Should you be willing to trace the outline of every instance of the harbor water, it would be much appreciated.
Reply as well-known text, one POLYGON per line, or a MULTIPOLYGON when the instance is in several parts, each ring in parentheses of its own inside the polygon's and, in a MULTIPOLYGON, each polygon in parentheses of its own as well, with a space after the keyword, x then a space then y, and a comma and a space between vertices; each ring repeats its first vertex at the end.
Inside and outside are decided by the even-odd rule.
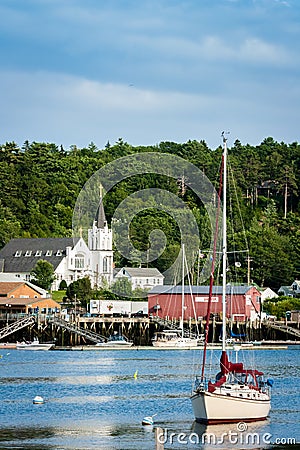
MULTIPOLYGON (((194 422, 189 396, 193 385, 194 375, 201 360, 201 350, 155 350, 143 349, 84 351, 40 351, 0 350, 0 397, 0 449, 98 449, 113 450, 140 449, 155 449, 155 425, 164 429, 164 436, 159 437, 165 449, 208 448, 273 448, 273 444, 293 444, 300 441, 299 416, 300 376, 299 362, 300 346, 291 346, 282 350, 242 350, 243 354, 274 381, 270 418, 266 421, 253 424, 234 424, 204 428, 194 422), (145 416, 153 416, 154 427, 141 425, 145 416), (41 404, 33 404, 33 398, 40 395, 45 401, 41 404)), ((219 351, 210 351, 208 357, 212 364, 212 374, 218 371, 219 351)))

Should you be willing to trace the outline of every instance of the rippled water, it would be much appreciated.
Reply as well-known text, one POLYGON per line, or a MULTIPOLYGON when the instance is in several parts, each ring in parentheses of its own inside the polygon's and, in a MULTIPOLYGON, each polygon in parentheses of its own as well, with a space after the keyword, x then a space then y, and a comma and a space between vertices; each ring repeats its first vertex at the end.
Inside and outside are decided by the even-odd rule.
MULTIPOLYGON (((299 419, 299 408, 300 376, 299 361, 300 347, 293 346, 286 350, 268 350, 244 351, 247 357, 255 360, 258 367, 275 380, 270 419, 263 423, 249 425, 247 430, 238 434, 239 443, 228 441, 228 432, 236 432, 236 425, 209 427, 204 431, 214 434, 216 441, 209 444, 203 440, 203 427, 193 423, 193 416, 189 398, 196 366, 201 357, 200 351, 145 350, 57 351, 40 352, 10 350, 0 350, 0 448, 4 449, 122 449, 155 449, 154 429, 140 425, 143 417, 155 414, 155 424, 167 430, 165 449, 201 448, 204 444, 204 448, 249 448, 243 441, 248 433, 256 433, 261 442, 254 441, 254 448, 267 447, 266 443, 280 439, 285 444, 290 437, 300 442, 299 419), (37 394, 46 399, 43 405, 35 405, 31 402, 37 394), (221 437, 226 433, 227 437, 223 443, 221 437), (138 373, 137 380, 133 376, 137 369, 138 373), (184 433, 180 440, 178 433, 184 433)), ((215 351, 212 357, 213 373, 217 371, 219 352, 215 351)))

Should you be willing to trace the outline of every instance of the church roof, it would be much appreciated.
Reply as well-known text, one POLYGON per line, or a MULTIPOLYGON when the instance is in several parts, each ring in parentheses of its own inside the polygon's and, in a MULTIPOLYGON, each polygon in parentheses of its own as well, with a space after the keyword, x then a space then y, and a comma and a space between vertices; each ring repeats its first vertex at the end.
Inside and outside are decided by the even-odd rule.
POLYGON ((97 210, 95 219, 96 221, 97 228, 103 229, 106 223, 107 223, 104 209, 102 197, 100 197, 100 200, 99 205, 97 210))
POLYGON ((46 260, 52 264, 55 270, 59 264, 66 255, 66 247, 70 247, 73 248, 80 238, 33 238, 25 239, 22 238, 18 239, 12 239, 0 252, 0 262, 2 259, 3 271, 15 273, 30 272, 35 266, 38 260, 42 259, 46 260))

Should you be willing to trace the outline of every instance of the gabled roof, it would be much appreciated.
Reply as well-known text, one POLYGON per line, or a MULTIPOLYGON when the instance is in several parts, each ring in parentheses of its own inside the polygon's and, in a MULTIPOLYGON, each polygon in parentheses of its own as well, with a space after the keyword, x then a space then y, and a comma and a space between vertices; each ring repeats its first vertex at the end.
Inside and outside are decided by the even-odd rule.
POLYGON ((0 252, 0 260, 4 260, 4 265, 3 272, 19 273, 30 272, 35 266, 38 260, 43 259, 51 263, 55 270, 66 254, 66 247, 74 247, 80 238, 43 238, 21 239, 12 239, 0 252))
MULTIPOLYGON (((148 295, 161 294, 178 294, 178 295, 182 293, 182 286, 162 285, 157 285, 151 289, 148 295)), ((190 294, 192 290, 192 295, 209 295, 209 286, 192 286, 184 285, 184 294, 190 294)), ((227 286, 227 295, 244 295, 254 286, 240 285, 235 286, 227 286)), ((213 295, 222 295, 222 286, 213 286, 213 295)))
POLYGON ((137 268, 125 267, 120 269, 116 275, 120 274, 121 276, 122 272, 122 271, 126 271, 129 276, 132 277, 161 277, 165 278, 164 277, 159 271, 157 268, 137 268))
POLYGON ((22 280, 18 281, 0 281, 0 295, 7 295, 12 292, 19 287, 23 286, 25 284, 33 290, 42 295, 46 295, 47 291, 37 286, 30 282, 22 280))
POLYGON ((290 295, 294 293, 294 292, 291 287, 292 286, 281 286, 278 291, 278 293, 283 293, 285 295, 290 295))
POLYGON ((20 287, 26 283, 24 282, 0 282, 0 295, 7 295, 12 292, 19 287, 20 287))

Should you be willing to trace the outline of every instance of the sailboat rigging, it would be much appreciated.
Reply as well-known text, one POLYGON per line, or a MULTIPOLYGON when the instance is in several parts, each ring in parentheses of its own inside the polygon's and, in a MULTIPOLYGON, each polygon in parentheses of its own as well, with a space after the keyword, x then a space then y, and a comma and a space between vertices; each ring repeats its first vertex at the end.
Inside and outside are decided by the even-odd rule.
POLYGON ((152 343, 153 347, 180 348, 193 348, 200 344, 202 336, 199 335, 198 325, 197 327, 197 334, 195 337, 191 336, 186 336, 184 328, 184 322, 185 300, 185 287, 184 283, 185 275, 185 267, 186 263, 185 248, 184 244, 182 244, 182 273, 181 296, 181 321, 179 330, 164 330, 160 332, 155 333, 152 343))
MULTIPOLYGON (((255 369, 245 369, 243 363, 229 361, 226 349, 227 345, 226 328, 226 291, 227 281, 226 277, 227 273, 227 226, 226 222, 227 218, 226 198, 227 178, 227 139, 222 132, 223 144, 222 167, 221 174, 223 171, 223 202, 222 225, 223 234, 222 247, 222 349, 220 361, 220 371, 216 376, 215 380, 205 379, 205 373, 206 355, 208 340, 208 332, 210 305, 212 294, 214 263, 212 263, 212 267, 210 283, 210 293, 208 305, 202 366, 200 378, 196 378, 195 388, 191 398, 192 405, 196 421, 207 424, 257 421, 266 419, 270 410, 270 388, 272 385, 272 380, 264 381, 263 373, 255 369)), ((220 184, 219 199, 220 197, 222 180, 220 184)), ((216 245, 214 245, 214 253, 216 252, 216 245)))

